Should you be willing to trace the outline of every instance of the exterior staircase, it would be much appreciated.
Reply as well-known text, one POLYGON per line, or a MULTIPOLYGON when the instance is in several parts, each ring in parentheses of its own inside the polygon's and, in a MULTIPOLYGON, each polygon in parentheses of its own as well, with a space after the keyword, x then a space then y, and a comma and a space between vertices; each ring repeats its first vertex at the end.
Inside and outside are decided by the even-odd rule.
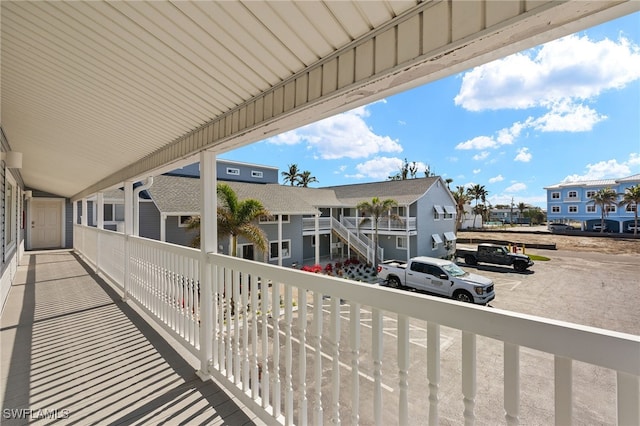
MULTIPOLYGON (((373 240, 363 234, 357 234, 351 231, 340 221, 332 217, 331 222, 331 227, 332 231, 338 238, 349 246, 353 250, 363 257, 366 258, 367 262, 374 264, 375 260, 374 253, 375 253, 373 240)), ((376 247, 379 259, 383 259, 383 251, 381 247, 376 247)))

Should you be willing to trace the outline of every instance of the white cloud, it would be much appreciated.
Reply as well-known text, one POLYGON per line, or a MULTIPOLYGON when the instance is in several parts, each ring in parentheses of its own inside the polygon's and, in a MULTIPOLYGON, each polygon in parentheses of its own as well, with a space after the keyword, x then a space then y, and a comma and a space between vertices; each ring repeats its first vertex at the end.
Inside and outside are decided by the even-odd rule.
POLYGON ((504 180, 503 176, 501 175, 499 175, 489 179, 489 183, 494 183, 499 182, 504 180))
POLYGON ((531 120, 528 124, 537 130, 544 132, 558 132, 562 131, 571 132, 582 132, 592 130, 594 125, 606 119, 607 116, 599 114, 590 107, 578 104, 574 104, 566 102, 554 104, 549 112, 535 120, 531 120))
POLYGON ((505 189, 504 192, 512 193, 516 192, 520 192, 526 190, 527 188, 526 184, 518 182, 513 184, 505 189))
POLYGON ((470 140, 460 143, 456 145, 455 149, 463 150, 480 149, 494 148, 498 146, 497 141, 492 138, 485 136, 479 136, 470 140))
POLYGON ((292 145, 303 143, 307 143, 307 149, 314 151, 314 156, 321 159, 364 158, 384 152, 402 152, 402 147, 397 140, 376 134, 367 124, 365 119, 370 113, 367 106, 362 106, 350 111, 337 115, 289 132, 267 139, 267 143, 292 145))
POLYGON ((532 158, 532 154, 530 153, 528 148, 524 147, 519 149, 518 149, 516 157, 515 156, 514 161, 527 162, 529 162, 532 158))
POLYGON ((356 178, 374 178, 380 180, 386 180, 389 176, 394 175, 399 172, 404 162, 404 161, 398 158, 382 157, 377 157, 373 159, 356 165, 357 174, 353 175, 348 175, 345 177, 356 178))
POLYGON ((616 159, 612 159, 605 161, 601 161, 594 164, 587 164, 585 173, 581 175, 577 174, 569 175, 562 182, 569 182, 591 180, 609 179, 629 176, 638 172, 638 169, 640 165, 640 154, 636 153, 631 153, 627 161, 618 162, 616 159))
POLYGON ((541 106, 545 107, 568 100, 586 100, 600 95, 603 91, 621 88, 640 78, 640 48, 627 39, 593 41, 586 36, 571 35, 545 44, 541 47, 532 49, 477 67, 463 75, 460 91, 455 98, 455 104, 472 111, 504 109, 520 109, 541 106))
POLYGON ((489 156, 489 152, 488 151, 484 151, 480 153, 473 156, 473 159, 477 161, 480 161, 485 159, 489 156))
POLYGON ((475 174, 477 174, 481 172, 481 169, 474 169, 473 172, 475 174))

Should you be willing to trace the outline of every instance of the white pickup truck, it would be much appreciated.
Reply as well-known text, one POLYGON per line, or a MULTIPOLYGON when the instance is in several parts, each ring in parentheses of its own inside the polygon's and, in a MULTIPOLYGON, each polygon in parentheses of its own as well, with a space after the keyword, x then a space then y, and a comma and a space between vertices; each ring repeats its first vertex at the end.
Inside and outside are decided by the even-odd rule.
POLYGON ((386 281, 391 288, 412 288, 430 293, 449 297, 461 301, 485 305, 495 298, 494 285, 491 279, 479 275, 466 272, 453 262, 446 260, 421 256, 413 258, 406 262, 395 260, 388 260, 379 264, 378 277, 386 281))

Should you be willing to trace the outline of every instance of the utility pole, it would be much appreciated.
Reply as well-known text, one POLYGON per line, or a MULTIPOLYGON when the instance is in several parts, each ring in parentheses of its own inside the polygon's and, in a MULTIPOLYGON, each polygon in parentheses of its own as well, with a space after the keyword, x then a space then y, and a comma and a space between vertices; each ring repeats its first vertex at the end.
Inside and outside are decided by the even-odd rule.
POLYGON ((511 201, 510 208, 510 224, 513 225, 513 213, 514 203, 513 196, 511 201))

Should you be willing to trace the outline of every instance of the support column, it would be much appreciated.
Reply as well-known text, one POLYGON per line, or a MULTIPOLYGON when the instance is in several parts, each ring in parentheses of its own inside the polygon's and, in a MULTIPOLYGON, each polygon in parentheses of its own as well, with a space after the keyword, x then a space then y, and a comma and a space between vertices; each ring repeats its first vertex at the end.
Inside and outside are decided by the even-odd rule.
POLYGON ((320 245, 319 224, 319 213, 316 213, 314 227, 315 225, 315 243, 316 241, 315 248, 315 264, 319 264, 320 262, 320 245))
POLYGON ((210 378, 209 363, 213 358, 213 340, 218 331, 214 329, 214 322, 216 313, 213 301, 214 278, 217 274, 207 260, 207 253, 217 253, 217 204, 216 157, 213 152, 203 151, 200 155, 200 227, 201 247, 199 266, 200 292, 200 367, 196 373, 203 381, 210 378))
POLYGON ((81 225, 84 226, 88 226, 88 202, 87 198, 82 198, 82 202, 81 200, 82 206, 81 225))
POLYGON ((123 296, 123 301, 127 301, 129 296, 130 288, 130 244, 129 237, 133 232, 133 181, 126 181, 124 184, 124 217, 125 221, 124 226, 124 281, 123 285, 124 289, 123 296))
POLYGON ((160 241, 165 242, 166 242, 166 225, 167 215, 163 213, 161 213, 160 233, 160 241))
POLYGON ((72 208, 73 212, 72 214, 73 218, 73 225, 79 224, 78 223, 78 202, 76 201, 75 200, 72 204, 72 208))
MULTIPOLYGON (((96 223, 97 229, 102 230, 104 229, 104 196, 103 192, 98 192, 96 196, 96 203, 95 207, 96 211, 96 223)), ((99 230, 97 234, 96 259, 96 268, 95 272, 98 273, 100 272, 101 248, 101 240, 102 234, 99 230)))
POLYGON ((282 214, 278 214, 278 226, 277 230, 278 234, 278 266, 282 266, 282 259, 283 245, 282 224, 282 214))

